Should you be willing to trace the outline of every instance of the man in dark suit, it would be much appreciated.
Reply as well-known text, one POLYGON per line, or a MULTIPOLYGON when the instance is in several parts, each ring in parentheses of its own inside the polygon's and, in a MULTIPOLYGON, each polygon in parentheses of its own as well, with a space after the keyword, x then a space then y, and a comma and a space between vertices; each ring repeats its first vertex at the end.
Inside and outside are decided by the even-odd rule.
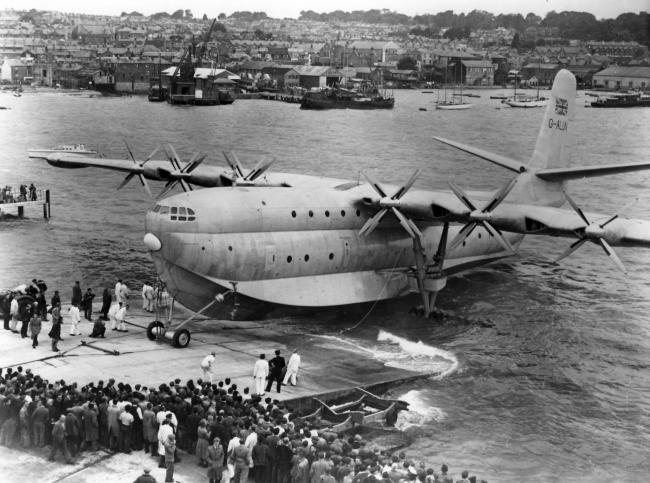
POLYGON ((286 366, 285 360, 280 354, 280 350, 275 350, 275 357, 269 361, 269 373, 268 382, 266 388, 266 392, 270 392, 273 382, 273 381, 277 381, 277 392, 280 393, 281 392, 281 388, 283 376, 283 370, 286 366))

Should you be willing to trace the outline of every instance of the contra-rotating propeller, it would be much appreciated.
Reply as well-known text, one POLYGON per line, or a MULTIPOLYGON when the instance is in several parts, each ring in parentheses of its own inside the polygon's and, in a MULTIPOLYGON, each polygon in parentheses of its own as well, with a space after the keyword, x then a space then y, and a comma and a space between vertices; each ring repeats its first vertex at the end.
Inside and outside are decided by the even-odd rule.
POLYGON ((132 172, 127 175, 117 189, 123 188, 133 177, 138 176, 139 179, 142 185, 150 196, 152 196, 152 193, 145 178, 143 174, 144 170, 144 166, 159 150, 160 146, 158 144, 152 152, 145 160, 140 163, 136 161, 132 151, 127 141, 125 139, 124 141, 130 157, 138 169, 137 171, 132 172))
POLYGON ((360 231, 360 235, 367 236, 376 228, 386 214, 391 211, 398 220, 400 224, 409 235, 413 239, 422 237, 422 233, 418 228, 413 221, 406 217, 398 208, 400 204, 400 200, 412 186, 417 178, 420 174, 422 170, 418 169, 412 175, 409 180, 392 195, 389 197, 381 185, 367 174, 362 171, 362 174, 373 188, 381 197, 379 201, 379 205, 382 209, 369 218, 360 231))
POLYGON ((235 153, 232 151, 227 152, 223 150, 223 154, 232 171, 232 175, 227 177, 233 185, 240 186, 245 186, 254 185, 256 180, 264 174, 275 161, 275 158, 271 157, 269 158, 263 157, 252 170, 245 174, 243 167, 235 153))
POLYGON ((623 273, 627 274, 627 270, 612 248, 604 238, 604 227, 616 219, 639 200, 635 199, 623 208, 618 213, 613 215, 603 222, 590 222, 584 213, 564 190, 564 195, 571 206, 586 225, 574 231, 579 239, 575 242, 554 261, 556 263, 565 258, 575 251, 586 242, 590 241, 601 246, 612 261, 623 273))
POLYGON ((505 249, 510 252, 515 252, 514 248, 502 234, 489 222, 493 211, 507 196, 516 184, 517 178, 515 177, 511 181, 495 194, 492 198, 482 209, 478 209, 477 206, 461 188, 453 182, 449 182, 448 184, 453 192, 470 211, 465 215, 469 220, 463 227, 451 243, 448 249, 453 250, 466 240, 478 225, 482 226, 493 236, 494 236, 505 249))
POLYGON ((170 178, 167 182, 163 191, 158 196, 159 199, 165 195, 178 184, 179 184, 185 192, 194 190, 187 180, 187 179, 191 178, 191 172, 200 165, 208 154, 199 152, 195 153, 185 166, 181 167, 181 162, 180 158, 172 145, 162 146, 171 164, 174 169, 174 172, 169 174, 170 178))

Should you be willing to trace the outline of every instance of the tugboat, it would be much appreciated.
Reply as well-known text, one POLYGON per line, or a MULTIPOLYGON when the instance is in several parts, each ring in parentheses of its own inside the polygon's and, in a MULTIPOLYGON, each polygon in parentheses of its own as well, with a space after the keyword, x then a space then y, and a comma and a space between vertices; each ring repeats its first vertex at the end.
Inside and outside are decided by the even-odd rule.
POLYGON ((316 91, 308 91, 304 93, 301 103, 301 109, 321 109, 340 108, 363 109, 392 109, 394 106, 394 96, 380 93, 374 85, 370 86, 366 85, 359 90, 346 89, 341 87, 331 87, 316 91))
POLYGON ((591 107, 607 108, 626 107, 642 107, 640 106, 650 107, 650 96, 639 93, 611 93, 604 97, 600 97, 595 101, 591 101, 591 107))

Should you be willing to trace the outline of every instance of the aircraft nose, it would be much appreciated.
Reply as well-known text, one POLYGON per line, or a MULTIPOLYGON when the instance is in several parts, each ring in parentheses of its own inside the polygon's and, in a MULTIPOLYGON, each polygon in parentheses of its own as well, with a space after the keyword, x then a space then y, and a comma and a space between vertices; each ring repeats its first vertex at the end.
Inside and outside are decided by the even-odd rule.
POLYGON ((143 241, 145 245, 150 251, 155 252, 160 250, 162 245, 160 239, 155 235, 151 233, 146 233, 144 237, 143 241))

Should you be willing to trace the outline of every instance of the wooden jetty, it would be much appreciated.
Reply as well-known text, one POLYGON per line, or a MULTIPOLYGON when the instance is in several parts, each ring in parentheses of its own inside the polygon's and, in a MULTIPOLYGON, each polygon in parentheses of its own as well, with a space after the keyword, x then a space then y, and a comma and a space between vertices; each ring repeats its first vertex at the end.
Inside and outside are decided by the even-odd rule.
POLYGON ((44 219, 49 219, 51 215, 50 200, 50 190, 37 190, 36 199, 29 199, 29 195, 26 197, 22 195, 16 196, 12 194, 18 192, 13 190, 9 187, 4 187, 0 193, 0 218, 9 212, 15 209, 19 218, 23 218, 25 215, 25 207, 31 207, 42 206, 42 210, 44 219))

